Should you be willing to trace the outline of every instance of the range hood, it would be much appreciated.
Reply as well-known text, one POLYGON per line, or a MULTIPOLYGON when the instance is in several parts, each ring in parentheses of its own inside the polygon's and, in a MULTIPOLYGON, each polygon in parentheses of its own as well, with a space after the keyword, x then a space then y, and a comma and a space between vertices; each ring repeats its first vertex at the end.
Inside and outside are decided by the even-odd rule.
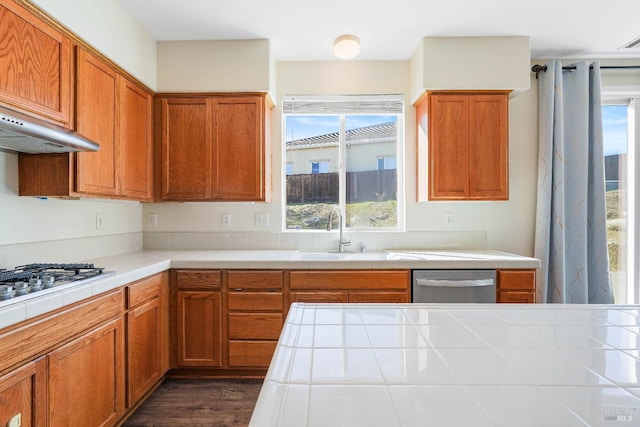
POLYGON ((95 151, 99 150, 99 145, 67 129, 0 106, 0 151, 29 153, 34 154, 88 151, 95 151))

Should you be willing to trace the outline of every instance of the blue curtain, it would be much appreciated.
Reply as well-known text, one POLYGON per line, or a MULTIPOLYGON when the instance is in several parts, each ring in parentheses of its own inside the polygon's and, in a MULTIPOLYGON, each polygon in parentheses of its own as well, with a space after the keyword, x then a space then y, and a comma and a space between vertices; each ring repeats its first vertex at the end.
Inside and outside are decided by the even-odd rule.
POLYGON ((604 167, 599 63, 576 62, 574 70, 563 70, 560 61, 551 61, 547 66, 547 71, 539 75, 539 140, 537 204, 535 242, 535 257, 542 261, 542 266, 537 278, 537 300, 541 302, 562 303, 614 303, 609 273, 606 221, 604 167))

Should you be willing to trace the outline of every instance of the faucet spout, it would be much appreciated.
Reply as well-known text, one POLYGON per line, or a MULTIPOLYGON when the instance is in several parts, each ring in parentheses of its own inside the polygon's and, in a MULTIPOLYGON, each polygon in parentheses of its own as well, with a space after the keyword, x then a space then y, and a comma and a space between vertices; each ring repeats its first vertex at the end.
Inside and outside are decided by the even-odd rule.
POLYGON ((333 213, 336 212, 338 216, 339 231, 338 252, 343 253, 345 247, 351 245, 351 240, 343 240, 343 216, 340 207, 336 205, 332 207, 329 211, 328 218, 327 230, 330 231, 332 230, 333 213))

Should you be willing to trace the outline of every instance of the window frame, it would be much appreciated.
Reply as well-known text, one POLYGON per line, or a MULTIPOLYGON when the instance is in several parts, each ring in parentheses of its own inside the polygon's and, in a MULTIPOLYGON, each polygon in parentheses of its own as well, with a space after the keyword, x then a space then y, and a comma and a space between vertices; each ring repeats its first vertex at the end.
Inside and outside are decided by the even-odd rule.
POLYGON ((640 254, 640 238, 639 234, 640 228, 640 185, 637 181, 640 173, 640 128, 640 94, 621 95, 619 92, 614 95, 602 93, 602 105, 627 105, 627 199, 628 203, 627 210, 627 234, 626 238, 627 252, 626 256, 627 272, 627 301, 615 301, 616 304, 640 304, 640 260, 637 259, 640 254))
MULTIPOLYGON (((396 209, 397 221, 395 227, 348 227, 345 220, 343 230, 350 232, 405 232, 405 181, 404 160, 405 152, 404 147, 405 141, 404 112, 381 112, 377 113, 369 112, 341 112, 311 113, 307 112, 297 113, 288 113, 283 111, 281 117, 281 138, 282 164, 286 166, 287 160, 286 139, 287 117, 296 115, 313 116, 339 116, 339 124, 338 161, 339 185, 338 205, 344 215, 346 211, 346 118, 350 116, 395 116, 397 129, 396 150, 395 154, 396 160, 396 209)), ((309 233, 326 231, 319 229, 287 229, 287 206, 286 167, 281 171, 282 185, 282 212, 281 231, 286 232, 298 232, 309 233)))

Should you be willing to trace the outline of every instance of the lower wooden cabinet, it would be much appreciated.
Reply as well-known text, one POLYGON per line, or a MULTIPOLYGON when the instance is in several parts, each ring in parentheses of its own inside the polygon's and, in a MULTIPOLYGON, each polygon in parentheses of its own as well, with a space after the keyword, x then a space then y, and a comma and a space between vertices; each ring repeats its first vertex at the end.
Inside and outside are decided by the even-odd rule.
POLYGON ((535 294, 536 270, 497 270, 497 303, 535 303, 535 294))
POLYGON ((306 270, 304 271, 293 271, 289 272, 290 303, 296 302, 319 303, 406 303, 410 302, 410 270, 306 270))
POLYGON ((163 291, 168 287, 168 273, 161 273, 127 286, 126 290, 127 298, 126 304, 128 310, 125 315, 126 325, 126 367, 127 389, 126 404, 127 408, 133 407, 160 379, 168 369, 168 363, 162 363, 168 359, 169 347, 167 314, 168 308, 167 294, 163 291))
POLYGON ((7 426, 11 420, 20 418, 22 426, 27 427, 46 426, 47 365, 46 358, 42 357, 36 361, 30 362, 10 373, 0 377, 0 426, 7 426))
POLYGON ((117 319, 80 336, 48 354, 49 374, 48 422, 52 426, 113 426, 124 413, 124 359, 123 346, 124 340, 122 320, 117 319))
POLYGON ((222 350, 221 327, 222 315, 221 296, 220 292, 182 291, 177 293, 177 357, 176 364, 181 367, 192 366, 198 366, 217 367, 222 366, 222 350))
POLYGON ((284 323, 284 313, 283 272, 279 270, 235 270, 226 272, 227 290, 227 353, 228 367, 233 368, 268 368, 284 323))

